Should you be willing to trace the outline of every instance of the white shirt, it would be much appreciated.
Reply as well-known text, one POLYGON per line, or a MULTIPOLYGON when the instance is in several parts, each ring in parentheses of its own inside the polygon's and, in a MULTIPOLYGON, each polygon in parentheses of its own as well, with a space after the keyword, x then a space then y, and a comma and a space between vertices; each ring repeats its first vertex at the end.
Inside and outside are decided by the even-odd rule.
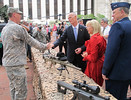
POLYGON ((109 35, 109 32, 111 27, 108 25, 107 28, 106 26, 103 34, 105 35, 109 35))
MULTIPOLYGON (((78 28, 79 24, 78 23, 76 27, 75 25, 77 34, 78 36, 78 28)), ((74 30, 74 26, 72 25, 73 30, 74 30)))

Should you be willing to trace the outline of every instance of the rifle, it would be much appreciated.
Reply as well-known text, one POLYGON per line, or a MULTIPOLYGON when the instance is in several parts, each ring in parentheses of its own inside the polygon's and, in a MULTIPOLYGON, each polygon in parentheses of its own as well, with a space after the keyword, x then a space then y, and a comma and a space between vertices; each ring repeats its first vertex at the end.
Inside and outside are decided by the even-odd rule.
POLYGON ((100 89, 98 86, 90 86, 87 84, 85 84, 86 81, 83 82, 85 83, 81 83, 75 80, 71 82, 75 84, 74 86, 67 83, 63 81, 57 81, 57 88, 58 92, 60 92, 64 94, 66 94, 67 89, 68 90, 72 91, 74 95, 71 100, 110 100, 110 98, 108 97, 103 97, 99 95, 100 89))
MULTIPOLYGON (((82 69, 75 66, 67 61, 62 61, 58 59, 59 58, 53 55, 43 55, 43 59, 47 60, 48 61, 49 61, 63 65, 62 69, 61 70, 64 69, 62 70, 66 69, 67 71, 66 66, 82 71, 80 70, 82 69)), ((59 70, 61 69, 57 69, 59 70)))

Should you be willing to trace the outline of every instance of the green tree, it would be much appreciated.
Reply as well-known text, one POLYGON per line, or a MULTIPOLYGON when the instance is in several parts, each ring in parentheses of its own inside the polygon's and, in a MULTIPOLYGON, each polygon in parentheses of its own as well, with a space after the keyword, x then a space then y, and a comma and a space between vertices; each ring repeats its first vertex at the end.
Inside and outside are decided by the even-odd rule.
POLYGON ((87 15, 77 15, 78 19, 95 19, 99 21, 100 22, 102 18, 106 17, 105 16, 101 14, 97 14, 97 16, 92 15, 94 14, 91 14, 87 15))
POLYGON ((8 6, 6 5, 0 8, 0 16, 4 18, 4 22, 6 22, 7 24, 8 20, 8 17, 7 12, 8 6))

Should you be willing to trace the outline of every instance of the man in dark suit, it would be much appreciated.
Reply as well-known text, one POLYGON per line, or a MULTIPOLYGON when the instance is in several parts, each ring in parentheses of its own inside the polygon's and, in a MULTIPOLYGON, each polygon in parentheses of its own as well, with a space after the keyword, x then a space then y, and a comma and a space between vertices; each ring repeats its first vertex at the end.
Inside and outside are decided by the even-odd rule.
POLYGON ((115 97, 119 100, 126 100, 127 93, 129 85, 131 85, 131 48, 131 22, 128 17, 129 12, 130 4, 126 2, 117 2, 111 4, 111 7, 113 11, 113 15, 112 16, 116 22, 113 24, 109 33, 108 42, 106 51, 105 55, 105 59, 102 71, 103 77, 106 81, 106 90, 112 94, 115 97))
POLYGON ((86 47, 84 45, 85 41, 89 39, 90 39, 90 37, 85 27, 79 24, 78 25, 77 19, 77 15, 74 13, 70 13, 68 17, 68 19, 71 24, 67 29, 66 28, 62 35, 58 40, 54 42, 53 47, 54 48, 56 47, 61 43, 67 39, 67 59, 69 62, 82 69, 83 73, 84 71, 86 66, 86 62, 82 61, 83 57, 82 59, 81 52, 85 50, 86 47))

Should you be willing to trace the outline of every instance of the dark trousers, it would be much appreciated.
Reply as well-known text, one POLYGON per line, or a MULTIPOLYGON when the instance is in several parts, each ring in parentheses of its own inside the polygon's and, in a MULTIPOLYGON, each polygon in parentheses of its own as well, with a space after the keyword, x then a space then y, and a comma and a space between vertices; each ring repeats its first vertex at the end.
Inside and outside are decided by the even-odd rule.
POLYGON ((32 57, 31 50, 31 46, 27 44, 27 56, 30 60, 30 63, 32 61, 32 57))
POLYGON ((66 57, 67 55, 67 43, 62 43, 60 44, 59 45, 59 52, 62 52, 63 45, 64 46, 65 54, 66 57))
POLYGON ((116 98, 119 100, 127 100, 127 96, 128 86, 131 85, 131 80, 124 81, 114 80, 107 80, 105 81, 106 85, 106 90, 116 98))
POLYGON ((49 43, 51 39, 50 32, 48 32, 48 37, 49 41, 48 41, 49 43))
POLYGON ((71 63, 77 67, 81 68, 82 72, 84 73, 86 68, 87 62, 86 61, 82 61, 83 58, 82 57, 80 53, 79 55, 75 54, 74 59, 72 62, 69 63, 71 63))
POLYGON ((2 61, 3 53, 3 45, 1 49, 0 47, 0 65, 2 65, 2 61))

